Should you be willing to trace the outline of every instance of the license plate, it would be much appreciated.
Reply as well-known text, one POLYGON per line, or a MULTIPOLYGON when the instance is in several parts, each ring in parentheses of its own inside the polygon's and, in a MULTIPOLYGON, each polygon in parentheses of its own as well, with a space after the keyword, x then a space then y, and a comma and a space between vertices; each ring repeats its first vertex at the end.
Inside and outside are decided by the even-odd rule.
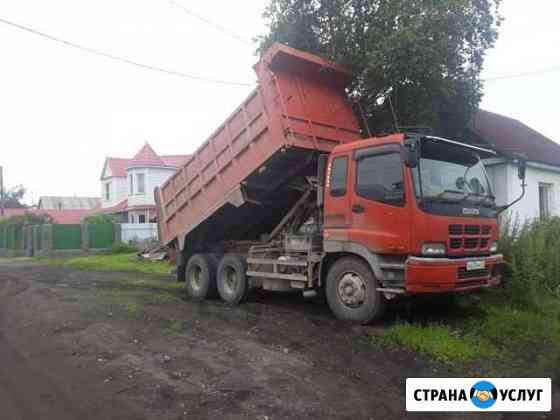
POLYGON ((468 261, 466 265, 466 270, 469 271, 480 270, 485 268, 485 261, 483 260, 479 261, 468 261))

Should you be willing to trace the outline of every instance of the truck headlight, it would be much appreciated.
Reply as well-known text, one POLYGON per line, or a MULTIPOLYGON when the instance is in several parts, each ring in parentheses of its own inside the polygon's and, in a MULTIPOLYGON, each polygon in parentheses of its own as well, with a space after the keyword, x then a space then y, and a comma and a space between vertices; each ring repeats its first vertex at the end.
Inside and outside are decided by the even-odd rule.
POLYGON ((492 241, 490 242, 489 251, 492 253, 496 253, 498 250, 498 242, 496 241, 492 241))
POLYGON ((422 247, 422 254, 425 256, 442 256, 446 254, 446 245, 443 243, 425 243, 422 247))

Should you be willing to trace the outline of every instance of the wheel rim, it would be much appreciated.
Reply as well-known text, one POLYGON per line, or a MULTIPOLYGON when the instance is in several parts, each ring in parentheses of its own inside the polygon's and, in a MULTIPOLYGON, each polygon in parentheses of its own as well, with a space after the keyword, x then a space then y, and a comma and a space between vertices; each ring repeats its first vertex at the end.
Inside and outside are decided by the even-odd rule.
POLYGON ((190 283, 191 287, 194 291, 198 291, 201 289, 202 285, 201 276, 202 278, 202 270, 200 266, 197 265, 192 268, 189 279, 190 279, 190 283))
POLYGON ((338 283, 338 294, 341 301, 344 305, 350 308, 358 308, 364 304, 366 297, 366 284, 360 275, 354 272, 345 272, 340 277, 338 283))
POLYGON ((224 283, 223 281, 224 290, 227 294, 232 295, 236 293, 238 286, 238 277, 236 271, 231 267, 226 267, 224 271, 224 283))

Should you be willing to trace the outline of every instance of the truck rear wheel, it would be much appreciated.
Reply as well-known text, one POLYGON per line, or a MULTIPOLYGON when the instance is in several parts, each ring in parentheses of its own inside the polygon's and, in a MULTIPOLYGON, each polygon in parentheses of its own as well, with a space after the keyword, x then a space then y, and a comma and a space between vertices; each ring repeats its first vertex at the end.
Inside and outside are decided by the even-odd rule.
POLYGON ((216 272, 216 258, 210 254, 194 254, 189 260, 186 268, 185 283, 185 287, 189 296, 195 300, 202 300, 208 298, 213 298, 217 297, 216 272))
POLYGON ((327 277, 325 293, 329 307, 338 319, 362 324, 366 324, 379 318, 383 315, 386 305, 385 297, 377 291, 378 283, 369 266, 361 259, 354 257, 344 257, 335 262, 329 270, 327 277))
POLYGON ((217 283, 218 292, 221 298, 226 302, 230 304, 238 304, 247 297, 249 289, 246 273, 246 262, 242 257, 235 255, 225 255, 221 260, 218 268, 217 283))

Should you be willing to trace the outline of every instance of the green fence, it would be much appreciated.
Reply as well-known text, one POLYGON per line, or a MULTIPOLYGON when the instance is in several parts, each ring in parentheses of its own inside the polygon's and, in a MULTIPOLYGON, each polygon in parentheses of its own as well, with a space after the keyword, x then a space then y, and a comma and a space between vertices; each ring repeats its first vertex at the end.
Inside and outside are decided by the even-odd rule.
POLYGON ((6 235, 6 228, 4 227, 0 227, 0 249, 6 249, 7 247, 6 242, 7 244, 6 235))
POLYGON ((7 244, 6 248, 10 250, 16 250, 23 249, 23 229, 15 226, 8 226, 6 230, 7 240, 7 244))
POLYGON ((88 226, 88 247, 92 249, 102 249, 111 248, 114 242, 114 224, 93 224, 88 226))
POLYGON ((64 225, 52 225, 52 245, 53 249, 64 250, 78 250, 82 248, 82 231, 80 225, 64 225))
POLYGON ((34 250, 40 251, 42 248, 42 233, 43 231, 40 225, 34 225, 33 228, 32 234, 33 238, 32 237, 33 242, 33 246, 34 250))
POLYGON ((0 226, 0 255, 9 255, 13 256, 24 255, 56 255, 57 251, 61 254, 70 252, 79 253, 86 253, 90 250, 110 250, 115 242, 120 242, 121 232, 120 226, 111 224, 87 225, 54 224, 52 225, 0 226))

